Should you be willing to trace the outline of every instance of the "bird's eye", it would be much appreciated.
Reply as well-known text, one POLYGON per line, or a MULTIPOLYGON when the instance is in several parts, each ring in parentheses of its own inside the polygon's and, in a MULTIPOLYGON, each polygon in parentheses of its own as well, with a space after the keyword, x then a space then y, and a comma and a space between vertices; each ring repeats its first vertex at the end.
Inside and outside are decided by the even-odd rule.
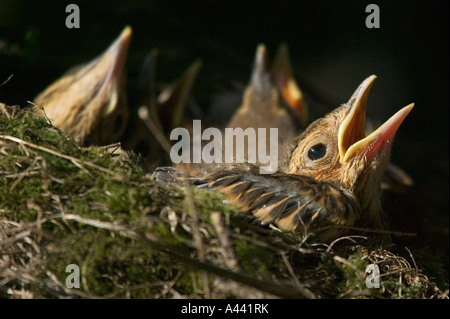
POLYGON ((313 146, 309 149, 308 154, 309 159, 315 161, 313 160, 317 160, 325 156, 327 149, 326 145, 325 145, 321 143, 313 146))

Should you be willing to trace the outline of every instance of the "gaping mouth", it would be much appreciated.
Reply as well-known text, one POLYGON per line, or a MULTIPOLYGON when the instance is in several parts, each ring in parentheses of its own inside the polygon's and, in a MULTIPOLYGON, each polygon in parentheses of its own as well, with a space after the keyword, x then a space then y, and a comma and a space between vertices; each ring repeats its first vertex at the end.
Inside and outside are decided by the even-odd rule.
POLYGON ((376 76, 372 75, 364 80, 355 92, 347 104, 349 110, 347 115, 339 127, 338 138, 338 145, 340 157, 340 164, 344 163, 357 154, 363 154, 367 163, 371 162, 374 158, 383 148, 391 143, 398 129, 415 104, 411 103, 397 112, 376 130, 367 136, 365 136, 365 114, 368 95, 376 76))

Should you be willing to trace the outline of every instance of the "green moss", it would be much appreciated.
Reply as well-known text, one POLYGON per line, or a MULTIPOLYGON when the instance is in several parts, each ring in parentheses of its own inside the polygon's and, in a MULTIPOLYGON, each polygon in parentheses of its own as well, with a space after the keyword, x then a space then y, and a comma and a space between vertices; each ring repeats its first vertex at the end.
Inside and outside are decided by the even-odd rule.
POLYGON ((256 275, 269 276, 269 270, 274 263, 274 259, 272 254, 266 248, 254 245, 250 242, 246 240, 236 240, 236 253, 239 257, 244 256, 241 260, 241 265, 245 271, 247 271, 256 275))
POLYGON ((343 293, 341 294, 344 296, 356 294, 361 294, 362 296, 370 294, 366 285, 366 277, 365 270, 367 266, 367 262, 363 260, 364 256, 362 249, 358 248, 355 252, 351 254, 345 259, 335 259, 336 266, 340 269, 343 279, 340 285, 340 289, 343 293))

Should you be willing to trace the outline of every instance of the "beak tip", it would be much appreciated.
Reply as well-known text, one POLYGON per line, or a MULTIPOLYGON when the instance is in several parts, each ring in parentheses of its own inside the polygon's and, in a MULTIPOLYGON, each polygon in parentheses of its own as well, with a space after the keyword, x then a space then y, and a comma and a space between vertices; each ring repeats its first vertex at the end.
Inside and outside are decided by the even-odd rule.
POLYGON ((267 71, 268 58, 268 54, 267 50, 266 45, 261 43, 257 47, 255 56, 254 61, 254 69, 262 73, 267 71))
POLYGON ((119 37, 119 38, 124 39, 124 38, 128 39, 131 38, 132 34, 132 27, 128 25, 123 29, 123 30, 120 36, 119 37))
POLYGON ((265 44, 263 43, 259 43, 261 44, 258 44, 257 48, 256 52, 257 50, 257 54, 267 54, 267 48, 265 44))
POLYGON ((107 51, 109 52, 113 52, 128 51, 128 48, 131 41, 132 33, 132 27, 127 25, 122 31, 115 41, 111 44, 107 51))

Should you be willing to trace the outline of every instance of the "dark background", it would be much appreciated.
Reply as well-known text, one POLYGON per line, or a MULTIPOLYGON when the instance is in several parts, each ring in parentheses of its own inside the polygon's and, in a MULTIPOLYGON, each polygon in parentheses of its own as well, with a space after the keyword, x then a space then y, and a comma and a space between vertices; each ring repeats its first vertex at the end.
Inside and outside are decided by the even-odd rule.
POLYGON ((0 88, 0 102, 24 105, 71 66, 99 55, 118 35, 125 25, 133 26, 133 37, 127 63, 130 84, 135 79, 145 55, 152 48, 159 48, 157 76, 160 82, 169 82, 178 76, 194 59, 201 58, 204 63, 193 93, 206 113, 212 95, 240 89, 248 81, 255 49, 258 43, 266 43, 271 58, 281 42, 286 42, 289 46, 296 77, 304 92, 312 99, 333 107, 347 101, 360 82, 369 75, 376 74, 378 78, 371 92, 368 104, 368 114, 378 125, 402 107, 414 101, 415 106, 398 131, 392 154, 393 161, 412 175, 416 185, 405 194, 398 197, 394 205, 397 227, 419 233, 412 245, 429 248, 437 258, 442 258, 448 276, 448 230, 449 202, 448 171, 449 45, 448 1, 219 1, 56 1, 0 0, 0 84, 13 74, 12 78, 0 88), (81 13, 81 29, 67 29, 65 7, 70 3, 78 3, 81 13), (369 29, 365 27, 366 5, 374 3, 380 7, 381 29, 369 29))

